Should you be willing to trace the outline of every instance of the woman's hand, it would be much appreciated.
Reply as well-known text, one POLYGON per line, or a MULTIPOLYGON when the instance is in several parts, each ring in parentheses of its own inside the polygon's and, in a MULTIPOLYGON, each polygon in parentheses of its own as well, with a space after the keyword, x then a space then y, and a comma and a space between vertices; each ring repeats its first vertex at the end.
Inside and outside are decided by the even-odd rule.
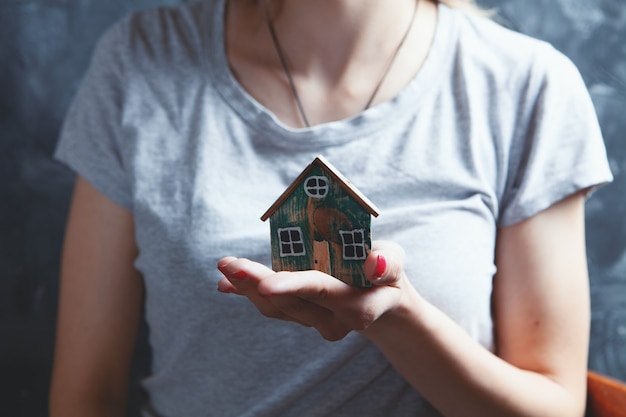
POLYGON ((495 352, 491 352, 472 338, 464 328, 418 293, 408 281, 403 269, 404 252, 395 244, 380 242, 365 261, 365 272, 374 285, 366 289, 351 287, 336 279, 316 271, 276 273, 257 263, 231 257, 222 259, 217 266, 227 277, 219 282, 219 290, 247 296, 265 316, 294 321, 315 328, 328 340, 338 340, 352 330, 361 331, 383 354, 408 383, 445 416, 580 416, 584 414, 589 319, 588 282, 584 241, 584 193, 576 193, 525 221, 499 229, 495 257, 497 272, 494 281, 492 310, 494 316, 495 352))
POLYGON ((225 276, 218 284, 218 290, 225 293, 233 293, 247 297, 263 315, 272 318, 296 322, 308 327, 313 327, 326 339, 332 341, 342 339, 352 330, 361 331, 366 329, 386 313, 398 307, 401 303, 407 290, 412 289, 404 272, 404 251, 399 245, 389 242, 374 242, 373 249, 364 263, 365 276, 372 282, 373 286, 369 288, 359 288, 350 286, 335 278, 319 271, 275 272, 263 265, 243 258, 225 257, 218 262, 218 268, 225 276))

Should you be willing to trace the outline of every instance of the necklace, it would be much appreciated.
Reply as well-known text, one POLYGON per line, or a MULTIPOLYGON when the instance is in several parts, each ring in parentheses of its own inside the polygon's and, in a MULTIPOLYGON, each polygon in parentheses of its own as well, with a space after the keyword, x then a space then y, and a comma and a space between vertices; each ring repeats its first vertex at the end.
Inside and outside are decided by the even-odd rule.
MULTIPOLYGON (((268 16, 267 21, 268 28, 276 51, 289 84, 291 92, 296 102, 298 110, 306 127, 311 127, 307 117, 292 76, 287 63, 286 59, 279 42, 272 20, 268 16)), ((371 105, 379 91, 397 56, 413 26, 417 12, 420 0, 416 0, 415 6, 411 20, 404 34, 389 60, 385 69, 376 85, 372 94, 366 104, 363 110, 367 110, 371 105)))

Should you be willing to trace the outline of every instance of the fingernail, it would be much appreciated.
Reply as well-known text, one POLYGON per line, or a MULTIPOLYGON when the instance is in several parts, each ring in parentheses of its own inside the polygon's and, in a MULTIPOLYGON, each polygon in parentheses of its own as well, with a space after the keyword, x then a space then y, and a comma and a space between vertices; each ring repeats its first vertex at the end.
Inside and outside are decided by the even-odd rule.
POLYGON ((234 273, 227 270, 227 265, 219 265, 218 263, 217 269, 224 275, 230 279, 234 279, 243 280, 247 278, 248 276, 246 272, 242 270, 235 272, 234 273))
POLYGON ((218 287, 217 290, 222 293, 228 294, 236 292, 235 291, 235 289, 230 287, 223 287, 225 288, 218 287))
POLYGON ((378 278, 382 276, 385 272, 387 267, 387 262, 384 256, 382 255, 378 255, 376 263, 376 267, 374 272, 374 276, 378 278))
POLYGON ((243 280, 247 278, 248 276, 247 272, 246 272, 242 270, 234 273, 226 273, 225 275, 230 279, 243 280))

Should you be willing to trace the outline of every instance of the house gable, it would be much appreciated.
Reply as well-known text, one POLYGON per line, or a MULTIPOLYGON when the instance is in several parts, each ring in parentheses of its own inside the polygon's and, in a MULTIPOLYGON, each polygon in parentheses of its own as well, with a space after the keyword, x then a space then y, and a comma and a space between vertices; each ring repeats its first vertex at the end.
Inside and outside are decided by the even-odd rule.
POLYGON ((371 248, 371 214, 378 215, 378 209, 322 157, 318 157, 306 168, 262 217, 263 220, 270 218, 272 254, 272 265, 275 270, 300 270, 317 269, 330 274, 352 285, 368 286, 370 282, 365 279, 363 271, 363 263, 371 248))
POLYGON ((333 179, 369 213, 377 218, 380 212, 378 208, 363 194, 338 170, 328 161, 323 156, 319 155, 302 172, 290 185, 283 193, 261 217, 262 222, 267 220, 272 214, 295 189, 300 186, 304 179, 312 174, 312 170, 316 167, 320 167, 329 177, 333 179))

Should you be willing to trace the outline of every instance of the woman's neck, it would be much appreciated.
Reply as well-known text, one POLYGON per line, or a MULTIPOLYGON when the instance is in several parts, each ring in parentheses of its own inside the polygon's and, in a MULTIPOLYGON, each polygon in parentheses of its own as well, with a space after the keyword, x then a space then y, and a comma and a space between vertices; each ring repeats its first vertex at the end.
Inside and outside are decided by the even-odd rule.
POLYGON ((411 17, 417 4, 417 0, 393 0, 392 2, 376 0, 289 0, 281 2, 277 12, 273 19, 273 23, 280 38, 282 46, 293 62, 293 71, 297 73, 306 73, 312 69, 326 71, 330 77, 335 77, 343 71, 349 69, 350 63, 356 64, 381 60, 381 54, 393 51, 407 28, 411 23, 411 17))
POLYGON ((349 117, 361 111, 379 82, 404 35, 408 32, 406 40, 389 70, 373 104, 389 99, 399 92, 415 75, 428 52, 436 24, 436 7, 432 0, 396 0, 389 2, 378 0, 287 0, 276 3, 270 12, 263 7, 247 0, 231 0, 227 17, 227 50, 233 71, 245 89, 287 124, 301 126, 301 117, 294 110, 294 99, 268 29, 267 20, 271 20, 279 43, 307 114, 313 124, 349 117), (412 17, 417 6, 419 8, 413 22, 412 17))

